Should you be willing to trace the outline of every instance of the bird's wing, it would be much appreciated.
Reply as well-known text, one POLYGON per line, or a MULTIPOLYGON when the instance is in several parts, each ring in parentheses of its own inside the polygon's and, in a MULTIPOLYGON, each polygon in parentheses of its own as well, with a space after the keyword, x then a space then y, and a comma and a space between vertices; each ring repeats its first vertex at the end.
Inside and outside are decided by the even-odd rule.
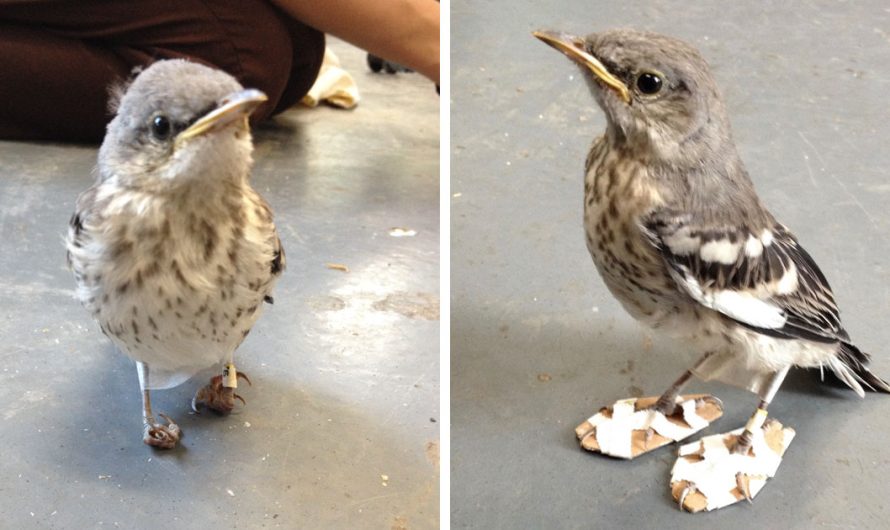
MULTIPOLYGON (((273 227, 273 258, 270 264, 271 278, 276 279, 282 274, 286 266, 286 262, 285 253, 276 229, 273 227)), ((274 299, 271 294, 266 294, 264 297, 264 301, 270 304, 274 304, 274 299)))
MULTIPOLYGON (((272 212, 267 202, 251 188, 249 196, 255 203, 257 207, 255 211, 258 218, 258 222, 262 223, 263 227, 267 235, 266 244, 271 245, 272 258, 269 264, 269 279, 268 284, 271 285, 281 276, 286 267, 286 259, 284 250, 277 230, 274 224, 272 212)), ((273 304, 274 300, 271 294, 271 286, 263 298, 266 303, 273 304)))
POLYGON ((839 312, 829 284, 815 262, 785 227, 778 224, 755 232, 746 227, 697 223, 690 216, 676 215, 669 212, 656 212, 645 221, 644 229, 665 260, 676 283, 698 303, 717 311, 743 325, 768 335, 789 338, 801 338, 822 342, 847 341, 848 337, 840 322, 839 312))
POLYGON ((275 234, 274 247, 274 256, 271 265, 271 272, 273 276, 280 276, 286 267, 286 261, 285 252, 276 230, 275 234))
POLYGON ((95 186, 89 188, 79 195, 76 203, 75 210, 69 221, 69 228, 66 240, 66 246, 67 248, 66 259, 70 269, 73 265, 71 251, 82 248, 91 240, 90 232, 93 208, 96 202, 97 190, 95 186))
POLYGON ((271 208, 264 198, 253 189, 249 187, 246 191, 246 197, 251 205, 256 217, 255 222, 258 223, 263 234, 265 244, 271 246, 272 259, 270 262, 270 271, 272 279, 277 279, 283 272, 286 267, 286 262, 284 250, 277 230, 273 221, 273 216, 271 208))

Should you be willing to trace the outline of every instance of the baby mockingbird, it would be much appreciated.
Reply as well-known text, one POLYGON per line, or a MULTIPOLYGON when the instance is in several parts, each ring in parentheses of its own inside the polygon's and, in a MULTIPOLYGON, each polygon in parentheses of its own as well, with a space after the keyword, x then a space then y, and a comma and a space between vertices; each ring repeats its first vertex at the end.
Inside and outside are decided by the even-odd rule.
POLYGON ((534 35, 579 64, 607 121, 606 133, 595 141, 586 160, 584 223, 588 248, 607 287, 631 315, 650 326, 682 338, 702 356, 654 405, 659 412, 672 414, 679 391, 693 375, 738 383, 759 394, 761 404, 737 442, 736 452, 747 453, 753 430, 762 427, 768 405, 791 366, 828 368, 862 397, 864 388, 890 393, 890 386, 866 368, 870 356, 856 347, 842 326, 832 292, 822 272, 794 236, 761 204, 734 144, 725 108, 705 60, 688 44, 666 36, 629 30, 613 30, 581 38, 544 30, 534 35))
POLYGON ((161 448, 174 448, 180 436, 180 428, 164 414, 167 424, 156 422, 151 410, 149 390, 176 386, 203 369, 220 364, 223 371, 197 392, 191 406, 196 409, 202 405, 225 414, 233 409, 238 376, 248 379, 234 369, 233 354, 253 325, 284 266, 284 256, 269 206, 248 183, 253 150, 247 117, 267 98, 261 91, 245 89, 229 74, 184 60, 158 61, 139 74, 122 97, 99 152, 96 183, 79 196, 67 237, 68 262, 76 277, 78 298, 113 342, 136 362, 143 395, 144 443, 161 448))

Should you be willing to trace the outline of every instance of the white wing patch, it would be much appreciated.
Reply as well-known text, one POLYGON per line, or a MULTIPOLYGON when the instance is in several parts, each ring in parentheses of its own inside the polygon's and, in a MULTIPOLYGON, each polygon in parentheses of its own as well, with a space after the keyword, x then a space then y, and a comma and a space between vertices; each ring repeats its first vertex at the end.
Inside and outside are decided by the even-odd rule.
POLYGON ((724 314, 729 317, 752 326, 765 329, 778 329, 784 326, 787 319, 782 309, 776 305, 760 298, 755 293, 747 291, 721 290, 704 292, 700 284, 694 277, 684 276, 679 283, 696 301, 709 308, 724 314))
POLYGON ((707 242, 701 246, 700 255, 701 259, 708 262, 714 262, 729 265, 736 263, 741 247, 741 243, 733 243, 726 239, 720 239, 707 242))
POLYGON ((672 254, 679 256, 689 255, 699 251, 701 240, 699 236, 691 236, 689 228, 684 227, 664 238, 664 242, 668 247, 672 254))
POLYGON ((749 236, 745 244, 745 253, 747 257, 753 258, 757 258, 761 256, 763 251, 763 245, 760 240, 752 235, 749 236))
POLYGON ((776 286, 776 294, 781 295, 788 295, 793 293, 797 290, 799 282, 799 278, 796 265, 792 262, 778 282, 776 286))
POLYGON ((772 244, 773 240, 773 236, 772 232, 768 229, 764 229, 764 230, 760 238, 764 247, 768 247, 772 244))

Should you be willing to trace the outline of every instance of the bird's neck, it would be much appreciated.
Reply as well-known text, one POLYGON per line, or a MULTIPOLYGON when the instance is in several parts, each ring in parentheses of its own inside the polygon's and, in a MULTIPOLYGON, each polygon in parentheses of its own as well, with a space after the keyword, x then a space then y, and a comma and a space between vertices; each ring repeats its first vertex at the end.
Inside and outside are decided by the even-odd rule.
POLYGON ((622 153, 623 156, 651 166, 660 166, 679 171, 690 171, 705 167, 713 167, 717 166, 734 168, 731 170, 745 172, 731 136, 715 134, 713 129, 705 127, 695 130, 684 137, 679 137, 674 134, 665 134, 653 127, 637 130, 628 130, 609 122, 604 136, 611 149, 622 153))
POLYGON ((717 211, 733 211, 741 204, 760 203, 746 169, 729 134, 718 138, 702 136, 675 143, 654 140, 651 135, 643 134, 629 135, 610 124, 603 138, 605 149, 624 161, 626 165, 645 169, 649 184, 655 187, 659 196, 663 198, 666 204, 680 204, 705 198, 708 208, 717 211))

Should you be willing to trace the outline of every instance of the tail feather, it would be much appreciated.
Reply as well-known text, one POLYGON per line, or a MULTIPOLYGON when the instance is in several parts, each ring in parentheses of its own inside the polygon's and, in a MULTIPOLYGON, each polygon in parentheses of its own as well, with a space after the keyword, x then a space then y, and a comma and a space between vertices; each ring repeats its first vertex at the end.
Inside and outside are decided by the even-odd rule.
POLYGON ((870 371, 867 366, 870 360, 870 355, 860 350, 853 344, 843 342, 839 348, 837 356, 830 365, 835 374, 846 384, 855 390, 862 396, 862 389, 859 383, 865 385, 869 390, 877 392, 890 393, 890 384, 870 371))

